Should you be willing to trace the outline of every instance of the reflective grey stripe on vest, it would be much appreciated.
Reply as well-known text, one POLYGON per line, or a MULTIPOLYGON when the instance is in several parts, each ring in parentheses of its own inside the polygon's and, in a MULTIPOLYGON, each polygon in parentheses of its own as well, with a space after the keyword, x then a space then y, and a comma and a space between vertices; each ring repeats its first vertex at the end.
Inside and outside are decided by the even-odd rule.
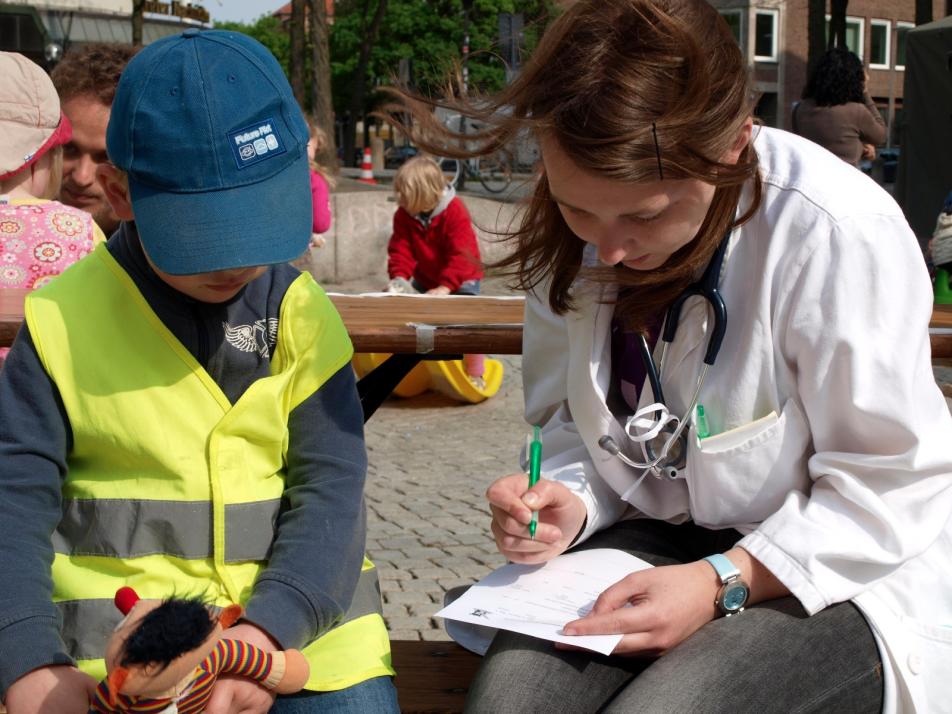
MULTIPOLYGON (((57 603, 62 619, 62 636, 69 654, 76 659, 100 659, 104 654, 107 640, 122 617, 112 598, 65 601, 57 603)), ((335 627, 369 614, 382 614, 382 608, 379 584, 376 567, 361 572, 351 606, 335 627)))
MULTIPOLYGON (((119 499, 71 499, 64 503, 63 517, 52 539, 55 552, 73 556, 100 556, 127 559, 159 554, 186 559, 204 559, 213 557, 212 507, 210 502, 119 499)), ((225 562, 266 560, 269 555, 281 499, 225 505, 225 562)))

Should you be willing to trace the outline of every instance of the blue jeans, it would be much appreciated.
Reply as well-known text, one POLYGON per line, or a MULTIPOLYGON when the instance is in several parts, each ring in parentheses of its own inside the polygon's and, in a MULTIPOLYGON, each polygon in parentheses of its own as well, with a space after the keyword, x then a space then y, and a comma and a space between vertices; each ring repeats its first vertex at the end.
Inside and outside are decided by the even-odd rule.
POLYGON ((269 714, 369 714, 400 714, 396 690, 391 677, 383 676, 370 679, 342 690, 323 692, 305 691, 295 695, 279 696, 269 714))

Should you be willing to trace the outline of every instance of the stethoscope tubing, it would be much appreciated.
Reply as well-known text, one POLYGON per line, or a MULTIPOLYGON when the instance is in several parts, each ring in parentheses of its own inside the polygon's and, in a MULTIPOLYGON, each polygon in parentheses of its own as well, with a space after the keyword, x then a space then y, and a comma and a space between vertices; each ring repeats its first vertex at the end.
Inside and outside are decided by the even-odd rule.
MULTIPOLYGON (((719 291, 720 274, 732 229, 728 229, 714 253, 701 279, 687 287, 668 308, 661 337, 662 349, 660 360, 656 368, 644 334, 640 335, 640 344, 647 380, 651 388, 656 405, 664 407, 660 419, 664 419, 667 412, 661 381, 664 370, 668 347, 674 340, 680 320, 680 313, 684 303, 689 297, 698 296, 705 300, 711 311, 711 333, 703 362, 689 406, 680 419, 673 417, 677 423, 672 433, 665 441, 660 454, 652 458, 650 441, 633 437, 630 430, 634 417, 630 418, 624 430, 630 441, 641 443, 648 460, 642 463, 627 456, 609 435, 605 435, 599 439, 599 446, 632 467, 646 470, 656 470, 667 459, 672 446, 681 438, 690 422, 690 418, 698 403, 700 391, 708 370, 714 363, 726 333, 727 317, 726 305, 719 291)), ((665 464, 660 468, 667 469, 669 478, 677 478, 676 464, 665 464)), ((685 434, 682 449, 682 455, 686 454, 687 438, 685 434)))

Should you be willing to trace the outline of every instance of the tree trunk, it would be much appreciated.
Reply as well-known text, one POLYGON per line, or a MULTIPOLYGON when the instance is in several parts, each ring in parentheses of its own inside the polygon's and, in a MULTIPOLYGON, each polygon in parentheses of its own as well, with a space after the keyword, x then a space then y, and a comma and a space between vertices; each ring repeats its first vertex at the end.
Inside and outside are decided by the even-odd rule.
POLYGON ((132 5, 132 44, 139 47, 143 42, 143 12, 145 0, 133 0, 132 5))
MULTIPOLYGON (((370 24, 365 28, 353 80, 353 92, 350 105, 350 116, 345 127, 344 144, 344 165, 357 166, 355 155, 355 127, 357 119, 364 116, 364 104, 366 93, 367 72, 369 64, 371 52, 386 10, 388 0, 377 0, 377 6, 370 24)), ((365 5, 364 19, 369 8, 365 5)), ((365 123, 365 137, 367 134, 367 128, 365 123)))
POLYGON ((808 11, 808 52, 807 77, 812 76, 814 70, 827 47, 825 10, 826 12, 826 0, 809 0, 808 11))
POLYGON ((310 19, 309 27, 312 52, 312 114, 316 122, 324 131, 327 137, 327 141, 323 149, 316 157, 317 162, 326 167, 336 167, 336 148, 329 51, 329 38, 325 0, 308 0, 310 19))
POLYGON ((915 5, 915 24, 918 25, 929 23, 933 21, 933 7, 932 0, 916 0, 915 5))
POLYGON ((846 19, 848 0, 830 0, 831 8, 830 33, 828 47, 838 47, 847 48, 846 35, 846 19))
POLYGON ((295 97, 301 107, 305 108, 305 83, 304 79, 306 58, 305 41, 305 7, 308 0, 292 0, 290 26, 290 46, 289 67, 290 83, 295 97))

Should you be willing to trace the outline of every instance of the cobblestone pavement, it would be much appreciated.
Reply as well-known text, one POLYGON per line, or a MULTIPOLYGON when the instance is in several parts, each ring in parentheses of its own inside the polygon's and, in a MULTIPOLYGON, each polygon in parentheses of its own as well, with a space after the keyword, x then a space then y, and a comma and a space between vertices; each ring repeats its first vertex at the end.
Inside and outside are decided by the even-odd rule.
MULTIPOLYGON (((448 640, 441 620, 431 615, 442 607, 443 592, 458 585, 470 584, 506 561, 497 551, 489 533, 489 511, 483 493, 495 478, 518 470, 518 454, 528 432, 522 416, 520 355, 494 356, 504 364, 505 372, 502 386, 497 394, 479 405, 462 404, 432 391, 410 399, 390 398, 374 414, 365 427, 369 466, 367 490, 368 520, 368 555, 378 567, 384 600, 384 616, 393 640, 448 640)), ((327 291, 353 293, 378 289, 386 280, 372 280, 323 285, 327 291)), ((506 289, 489 281, 482 294, 504 294, 506 289)))
POLYGON ((431 617, 442 605, 443 592, 458 585, 470 584, 504 562, 489 534, 489 513, 483 493, 494 478, 517 470, 517 456, 524 439, 519 356, 503 356, 506 373, 499 393, 479 405, 464 405, 431 391, 413 398, 385 403, 368 422, 366 434, 369 459, 367 496, 368 506, 368 553, 379 569, 384 600, 384 614, 393 639, 447 639, 440 620, 431 617))

